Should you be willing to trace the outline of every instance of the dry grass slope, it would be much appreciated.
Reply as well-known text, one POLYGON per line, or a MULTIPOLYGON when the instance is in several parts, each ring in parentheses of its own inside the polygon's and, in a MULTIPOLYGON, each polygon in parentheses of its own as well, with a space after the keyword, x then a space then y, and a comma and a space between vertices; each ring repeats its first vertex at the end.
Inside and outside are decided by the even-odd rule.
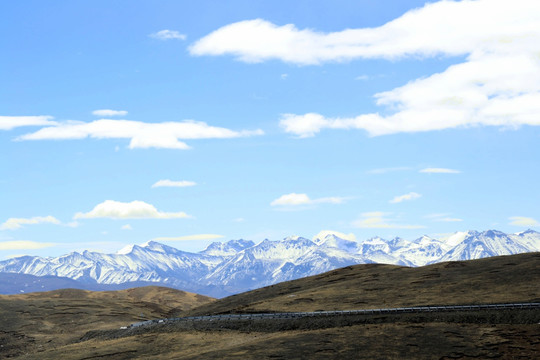
POLYGON ((449 262, 414 268, 377 264, 355 265, 310 277, 282 283, 232 296, 207 304, 185 313, 190 315, 244 312, 269 312, 335 310, 397 307, 408 306, 501 303, 540 301, 540 253, 528 253, 516 255, 487 258, 473 261, 449 262))
MULTIPOLYGON (((164 331, 141 330, 134 335, 115 339, 96 338, 86 341, 77 341, 87 330, 114 329, 140 319, 193 314, 272 311, 300 311, 369 308, 420 305, 540 301, 540 252, 465 262, 444 263, 420 268, 408 268, 385 265, 359 265, 340 269, 316 276, 278 284, 216 301, 196 295, 163 288, 142 288, 116 292, 96 293, 73 290, 62 290, 56 292, 0 297, 0 345, 0 358, 14 355, 22 359, 282 359, 466 359, 474 358, 523 359, 535 358, 540 352, 540 318, 521 323, 466 320, 461 323, 444 319, 352 324, 346 326, 312 327, 263 331, 254 326, 238 329, 226 328, 217 323, 205 329, 164 326, 164 331)), ((539 317, 537 310, 530 316, 539 317)))
POLYGON ((199 295, 162 287, 151 286, 118 291, 95 292, 73 289, 65 289, 48 292, 0 296, 0 345, 0 357, 19 354, 67 344, 79 339, 87 330, 114 328, 142 320, 165 317, 215 300, 214 299, 199 295))

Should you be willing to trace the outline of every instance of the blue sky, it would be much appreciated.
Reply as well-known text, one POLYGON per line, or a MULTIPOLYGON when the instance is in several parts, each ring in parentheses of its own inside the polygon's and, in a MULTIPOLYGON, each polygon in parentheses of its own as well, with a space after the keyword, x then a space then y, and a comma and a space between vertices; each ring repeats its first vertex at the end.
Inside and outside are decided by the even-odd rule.
POLYGON ((23 254, 54 256, 83 248, 113 253, 125 245, 154 239, 182 249, 198 252, 211 242, 239 238, 276 240, 293 234, 309 237, 328 229, 354 234, 359 241, 373 236, 414 238, 427 234, 438 238, 454 231, 496 229, 513 232, 539 227, 540 123, 540 8, 539 2, 486 0, 460 2, 386 1, 27 1, 0 3, 0 200, 0 259, 23 254))

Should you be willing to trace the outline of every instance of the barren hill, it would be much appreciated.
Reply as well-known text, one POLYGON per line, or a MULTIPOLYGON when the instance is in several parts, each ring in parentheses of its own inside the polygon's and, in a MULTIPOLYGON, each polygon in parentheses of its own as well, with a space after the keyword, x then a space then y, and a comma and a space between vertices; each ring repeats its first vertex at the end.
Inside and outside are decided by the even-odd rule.
POLYGON ((142 327, 127 335, 111 336, 106 334, 126 334, 119 327, 141 319, 193 314, 209 314, 238 312, 301 311, 390 307, 420 305, 540 301, 540 252, 462 262, 451 262, 416 268, 387 265, 359 265, 342 268, 324 274, 279 284, 218 300, 164 288, 147 288, 101 293, 73 290, 0 297, 1 324, 0 333, 0 357, 15 355, 23 359, 302 359, 453 359, 478 358, 532 358, 540 352, 540 329, 536 323, 540 320, 540 310, 523 310, 516 316, 509 312, 483 315, 458 315, 423 317, 375 318, 370 321, 328 322, 324 318, 296 327, 292 323, 252 324, 248 320, 244 327, 227 327, 226 322, 210 322, 206 325, 164 323, 148 328, 142 327), (104 335, 81 341, 81 336, 88 330, 111 329, 91 333, 104 335))
POLYGON ((228 297, 187 312, 189 314, 212 314, 234 312, 267 312, 334 310, 341 310, 409 306, 500 303, 540 301, 540 252, 488 258, 471 261, 448 262, 415 268, 377 264, 354 265, 314 276, 282 283, 228 297))
POLYGON ((87 330, 114 328, 142 320, 167 317, 182 311, 213 301, 214 299, 199 295, 162 287, 149 286, 118 291, 96 292, 74 289, 66 289, 44 292, 15 295, 0 295, 0 349, 0 355, 15 354, 38 350, 44 347, 60 346, 79 339, 87 330))

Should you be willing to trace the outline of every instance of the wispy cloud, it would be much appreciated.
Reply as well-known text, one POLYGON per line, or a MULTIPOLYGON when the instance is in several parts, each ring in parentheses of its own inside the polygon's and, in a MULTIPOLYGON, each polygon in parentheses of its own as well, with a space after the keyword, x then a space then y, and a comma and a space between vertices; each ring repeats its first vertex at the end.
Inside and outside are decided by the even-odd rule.
POLYGON ((517 216, 513 216, 508 219, 512 221, 510 223, 511 225, 520 226, 528 226, 533 227, 540 226, 540 223, 536 220, 532 218, 528 217, 517 216))
POLYGON ((11 130, 18 127, 37 126, 46 126, 57 125, 57 123, 53 121, 50 121, 54 118, 51 116, 0 116, 0 130, 11 130))
POLYGON ((376 228, 399 229, 416 229, 425 228, 425 226, 419 225, 396 224, 394 220, 386 218, 387 216, 392 214, 381 212, 375 211, 377 212, 368 212, 361 214, 360 218, 352 222, 352 226, 360 228, 376 228))
POLYGON ((0 250, 29 250, 46 248, 56 246, 52 243, 45 243, 32 241, 20 240, 15 240, 13 241, 0 241, 0 250))
POLYGON ((182 180, 184 181, 174 181, 166 179, 167 180, 160 180, 153 184, 151 188, 162 187, 188 187, 195 186, 197 182, 182 180))
POLYGON ((184 218, 188 218, 192 217, 184 212, 163 212, 159 211, 152 205, 142 201, 122 202, 110 200, 107 200, 95 206, 94 209, 86 213, 79 212, 73 217, 76 219, 100 218, 123 219, 163 219, 184 218))
POLYGON ((126 224, 122 226, 121 229, 124 230, 133 230, 132 226, 130 224, 126 224))
POLYGON ((15 230, 20 228, 26 225, 33 225, 46 223, 53 224, 60 224, 60 221, 51 215, 42 217, 41 216, 29 218, 10 218, 0 225, 0 230, 15 230))
POLYGON ((347 199, 343 197, 327 197, 315 199, 311 199, 307 194, 301 193, 289 193, 281 196, 270 203, 271 206, 288 206, 311 205, 325 203, 338 204, 342 203, 347 199))
POLYGON ((410 193, 394 197, 391 201, 390 199, 390 203, 399 203, 405 201, 413 200, 421 197, 422 195, 415 192, 410 192, 410 193))
POLYGON ((152 239, 155 241, 184 241, 205 240, 211 240, 223 238, 225 237, 223 235, 213 234, 193 234, 195 235, 190 235, 175 237, 159 237, 152 239))
POLYGON ((190 148, 185 142, 179 141, 186 139, 218 139, 245 137, 264 134, 262 130, 246 131, 248 130, 234 131, 226 128, 210 126, 205 123, 188 120, 180 122, 147 123, 137 121, 102 119, 87 123, 83 122, 66 122, 50 127, 43 128, 35 132, 20 136, 16 140, 60 140, 94 138, 99 139, 130 139, 129 148, 153 148, 186 149, 190 148))
POLYGON ((230 55, 243 62, 254 63, 276 59, 289 63, 307 65, 377 58, 393 60, 410 57, 463 56, 465 60, 449 67, 442 72, 414 80, 400 87, 375 94, 377 105, 398 110, 385 116, 375 113, 361 114, 355 117, 327 117, 318 113, 286 114, 281 117, 280 124, 285 131, 300 137, 313 136, 324 129, 363 129, 371 136, 408 132, 418 132, 477 126, 493 126, 505 128, 516 128, 523 125, 540 126, 540 63, 536 55, 540 52, 540 2, 527 0, 506 1, 478 0, 474 1, 439 1, 411 11, 379 27, 352 29, 329 33, 307 29, 299 29, 293 24, 279 26, 263 19, 250 20, 233 23, 218 29, 192 44, 189 49, 191 55, 230 55))
POLYGON ((128 114, 128 112, 123 110, 99 109, 101 110, 95 110, 91 113, 94 115, 99 116, 109 117, 116 116, 124 116, 128 114))
POLYGON ((165 29, 167 30, 163 30, 150 34, 149 37, 150 37, 161 40, 169 40, 171 39, 184 40, 188 37, 186 35, 174 30, 169 30, 165 29))
POLYGON ((461 171, 453 169, 443 168, 425 168, 418 171, 421 173, 430 173, 449 174, 456 174, 461 173, 461 171))

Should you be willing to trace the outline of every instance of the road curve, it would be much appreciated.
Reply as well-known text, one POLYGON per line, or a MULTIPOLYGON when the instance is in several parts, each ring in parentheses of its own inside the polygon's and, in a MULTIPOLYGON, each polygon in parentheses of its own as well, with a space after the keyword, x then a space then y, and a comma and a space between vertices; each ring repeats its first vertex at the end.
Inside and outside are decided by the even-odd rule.
POLYGON ((321 317, 351 315, 367 315, 409 313, 443 312, 458 311, 491 310, 524 309, 540 308, 540 303, 511 303, 507 304, 464 305, 438 306, 403 307, 395 308, 368 309, 356 310, 346 310, 326 311, 304 312, 266 313, 240 314, 228 314, 171 318, 150 320, 134 323, 127 327, 123 327, 123 329, 132 328, 167 322, 173 322, 186 321, 190 322, 235 320, 292 319, 310 317, 321 317))

